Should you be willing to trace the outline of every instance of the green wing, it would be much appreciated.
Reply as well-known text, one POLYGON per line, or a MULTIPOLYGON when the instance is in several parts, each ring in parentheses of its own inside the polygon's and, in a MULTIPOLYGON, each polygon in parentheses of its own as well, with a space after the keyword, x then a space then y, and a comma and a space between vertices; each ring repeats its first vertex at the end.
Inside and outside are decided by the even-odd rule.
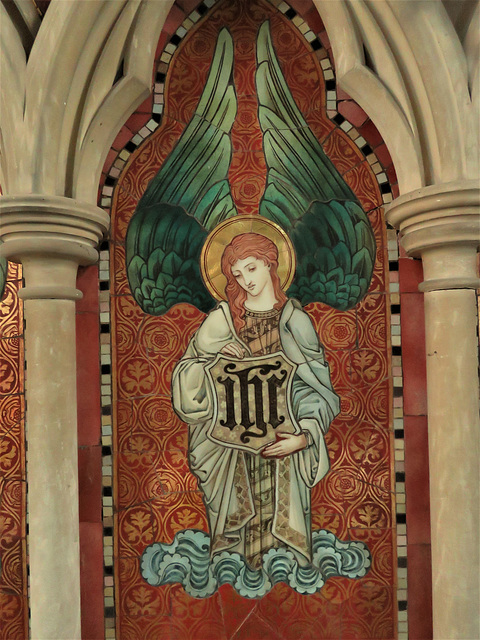
POLYGON ((199 261, 201 249, 208 232, 220 222, 237 213, 232 199, 228 177, 232 154, 230 133, 237 111, 237 103, 232 79, 234 47, 231 36, 227 29, 222 29, 219 34, 206 85, 194 115, 171 153, 147 188, 128 227, 126 238, 126 256, 128 281, 134 297, 144 311, 153 315, 160 315, 179 302, 188 302, 205 312, 215 305, 204 285, 199 272, 199 261))
POLYGON ((263 135, 264 150, 268 171, 266 187, 260 206, 260 214, 276 222, 288 232, 294 244, 297 256, 297 269, 295 279, 288 293, 305 304, 315 301, 320 301, 342 310, 354 307, 367 292, 372 275, 375 256, 375 239, 370 223, 354 194, 325 154, 320 144, 306 123, 293 98, 280 68, 271 39, 268 20, 262 24, 257 37, 257 63, 256 82, 259 105, 259 120, 263 135))

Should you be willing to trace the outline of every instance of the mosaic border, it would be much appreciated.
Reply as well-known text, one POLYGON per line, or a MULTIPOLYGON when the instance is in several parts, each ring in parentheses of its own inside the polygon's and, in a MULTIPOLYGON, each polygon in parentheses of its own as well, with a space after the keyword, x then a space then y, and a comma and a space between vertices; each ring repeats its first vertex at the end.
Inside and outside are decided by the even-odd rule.
MULTIPOLYGON (((398 640, 408 640, 407 597, 407 542, 403 415, 403 383, 400 324, 400 298, 398 272, 398 233, 387 223, 387 247, 389 266, 389 290, 393 385, 393 410, 397 561, 397 586, 398 640)), ((109 242, 104 242, 101 247, 99 268, 100 308, 102 447, 102 487, 104 539, 104 584, 105 640, 116 640, 115 594, 114 589, 113 498, 111 341, 110 328, 110 265, 109 242)), ((152 109, 151 116, 116 153, 103 173, 99 191, 99 204, 109 215, 115 186, 131 155, 161 124, 163 111, 165 80, 169 65, 180 43, 187 34, 219 0, 205 0, 187 15, 165 46, 156 63, 152 95, 152 109)), ((310 45, 319 60, 325 81, 327 116, 345 133, 353 140, 369 164, 376 177, 384 205, 389 205, 395 195, 387 170, 365 137, 338 110, 338 97, 333 65, 328 51, 322 43, 326 35, 325 31, 315 33, 297 11, 281 0, 268 0, 293 23, 310 45)))

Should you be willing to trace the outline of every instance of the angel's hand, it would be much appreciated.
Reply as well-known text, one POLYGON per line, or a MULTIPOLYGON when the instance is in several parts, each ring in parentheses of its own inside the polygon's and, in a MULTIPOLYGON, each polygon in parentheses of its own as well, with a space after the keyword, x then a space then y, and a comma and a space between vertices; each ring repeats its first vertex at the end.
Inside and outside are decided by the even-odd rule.
POLYGON ((276 442, 268 445, 264 448, 261 454, 263 457, 274 458, 281 458, 306 448, 308 444, 306 437, 303 433, 298 435, 287 433, 280 433, 282 432, 276 434, 278 438, 276 442))
POLYGON ((243 349, 238 343, 232 342, 224 346, 219 352, 223 354, 232 357, 243 359, 245 354, 243 349))

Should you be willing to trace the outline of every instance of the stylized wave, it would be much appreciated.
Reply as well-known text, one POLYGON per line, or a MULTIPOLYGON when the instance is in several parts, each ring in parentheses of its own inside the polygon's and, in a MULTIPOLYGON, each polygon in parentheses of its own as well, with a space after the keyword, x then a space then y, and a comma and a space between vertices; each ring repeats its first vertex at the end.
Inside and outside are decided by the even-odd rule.
POLYGON ((178 532, 171 544, 157 542, 146 548, 141 559, 141 573, 145 580, 154 587, 179 582, 190 596, 199 598, 210 597, 222 584, 230 584, 242 596, 248 598, 259 598, 266 594, 277 582, 285 582, 298 593, 311 594, 320 590, 328 578, 338 576, 353 578, 364 577, 371 564, 370 552, 364 543, 356 541, 341 542, 331 531, 315 530, 312 535, 313 563, 301 567, 292 552, 286 548, 272 548, 263 556, 261 569, 253 570, 240 554, 225 551, 210 558, 210 538, 205 532, 191 529, 178 532))

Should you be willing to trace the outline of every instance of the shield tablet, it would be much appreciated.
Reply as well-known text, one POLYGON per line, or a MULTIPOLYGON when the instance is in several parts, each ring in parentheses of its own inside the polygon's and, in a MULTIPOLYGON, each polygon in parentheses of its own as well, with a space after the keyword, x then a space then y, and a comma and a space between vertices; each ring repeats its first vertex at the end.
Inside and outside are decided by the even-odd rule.
POLYGON ((300 433, 300 429, 293 415, 291 400, 292 382, 297 366, 280 351, 266 356, 248 357, 241 360, 218 354, 214 361, 205 367, 213 391, 214 411, 212 422, 207 434, 210 439, 219 444, 257 454, 268 444, 276 440, 276 432, 300 433))

